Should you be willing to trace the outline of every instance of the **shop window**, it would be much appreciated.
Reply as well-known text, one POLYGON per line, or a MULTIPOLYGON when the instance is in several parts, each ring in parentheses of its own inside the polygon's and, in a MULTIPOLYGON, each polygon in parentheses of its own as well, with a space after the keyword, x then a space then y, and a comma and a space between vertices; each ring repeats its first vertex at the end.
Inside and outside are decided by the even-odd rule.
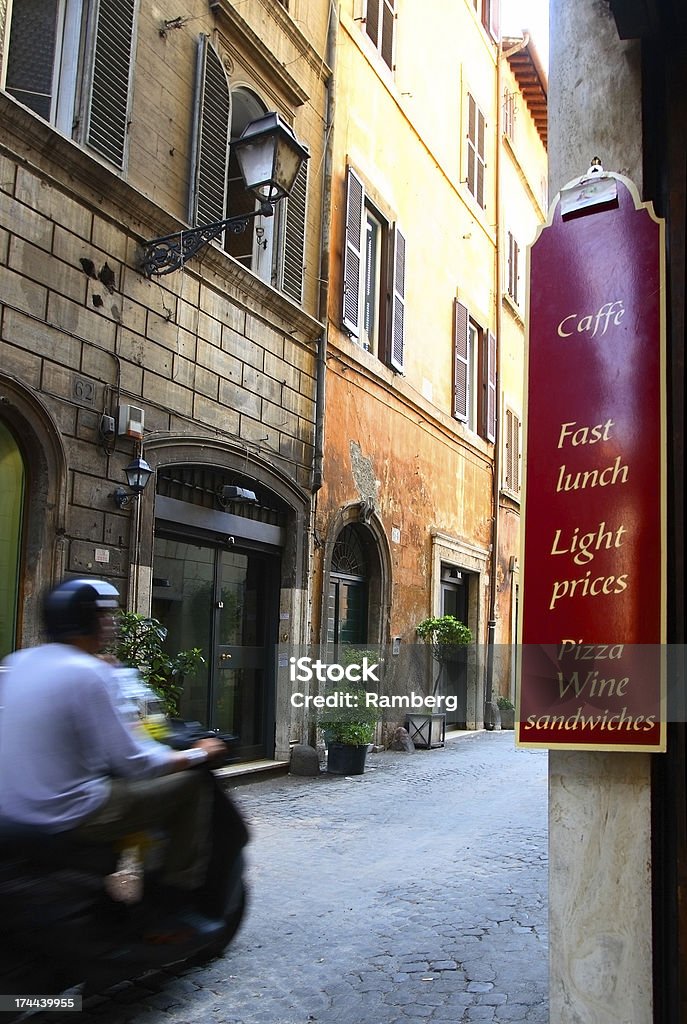
POLYGON ((137 0, 10 0, 3 15, 4 4, 0 6, 0 37, 5 39, 2 67, 2 82, 4 90, 65 134, 98 153, 118 168, 122 168, 125 162, 130 106, 132 57, 137 0))
POLYGON ((392 225, 371 202, 361 179, 352 169, 348 168, 342 307, 342 320, 344 328, 361 346, 398 372, 403 372, 404 358, 405 284, 405 237, 396 225, 392 225))
POLYGON ((454 395, 453 400, 453 415, 473 431, 492 443, 496 435, 496 415, 497 385, 496 374, 497 356, 495 335, 482 329, 469 315, 468 307, 454 299, 453 332, 454 395))

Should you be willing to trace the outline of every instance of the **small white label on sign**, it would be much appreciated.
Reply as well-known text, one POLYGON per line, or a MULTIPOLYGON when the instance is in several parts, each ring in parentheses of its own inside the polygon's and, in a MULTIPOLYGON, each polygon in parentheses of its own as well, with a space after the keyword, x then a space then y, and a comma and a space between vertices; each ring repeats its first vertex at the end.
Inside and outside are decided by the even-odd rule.
POLYGON ((392 527, 391 536, 392 542, 399 543, 401 538, 401 532, 400 528, 396 527, 392 527))
POLYGON ((94 556, 95 561, 99 563, 109 563, 110 559, 110 555, 109 550, 105 549, 95 549, 94 556))
POLYGON ((284 621, 285 620, 289 620, 290 616, 290 615, 289 611, 281 611, 280 614, 280 620, 284 621))
POLYGON ((562 216, 593 206, 610 202, 617 198, 617 185, 614 178, 599 175, 598 177, 588 177, 578 182, 573 187, 561 189, 561 212, 562 216))

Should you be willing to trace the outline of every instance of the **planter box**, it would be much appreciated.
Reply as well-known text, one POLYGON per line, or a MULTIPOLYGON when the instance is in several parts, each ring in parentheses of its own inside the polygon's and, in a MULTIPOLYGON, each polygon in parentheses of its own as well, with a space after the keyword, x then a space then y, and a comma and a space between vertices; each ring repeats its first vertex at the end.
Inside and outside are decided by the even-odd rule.
POLYGON ((446 716, 444 712, 408 714, 406 718, 406 728, 412 741, 417 748, 430 749, 445 746, 445 724, 446 716))
POLYGON ((514 730, 514 723, 515 709, 505 709, 500 709, 501 727, 502 730, 514 730))
POLYGON ((329 742, 327 750, 327 772, 331 774, 344 775, 356 775, 364 773, 368 744, 360 745, 352 745, 335 742, 329 742))

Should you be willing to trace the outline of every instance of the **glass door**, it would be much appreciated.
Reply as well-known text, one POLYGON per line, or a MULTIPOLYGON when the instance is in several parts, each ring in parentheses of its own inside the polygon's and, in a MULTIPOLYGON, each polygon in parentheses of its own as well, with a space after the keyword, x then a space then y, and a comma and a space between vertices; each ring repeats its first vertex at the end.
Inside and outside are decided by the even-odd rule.
POLYGON ((183 718, 200 722, 206 727, 238 736, 238 755, 243 759, 272 756, 274 728, 274 653, 277 637, 277 615, 279 584, 279 561, 277 556, 264 552, 158 534, 155 545, 152 614, 168 628, 168 646, 176 650, 199 646, 206 662, 192 679, 186 679, 180 705, 183 718))

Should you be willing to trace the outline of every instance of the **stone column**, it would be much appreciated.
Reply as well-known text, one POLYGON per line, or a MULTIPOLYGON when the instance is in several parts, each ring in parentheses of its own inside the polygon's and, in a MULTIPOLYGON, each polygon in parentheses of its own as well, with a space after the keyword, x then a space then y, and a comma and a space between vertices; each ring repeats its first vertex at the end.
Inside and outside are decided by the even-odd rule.
MULTIPOLYGON (((550 1022, 560 1024, 652 1024, 651 829, 650 755, 641 753, 608 753, 552 751, 549 758, 550 802, 550 1022)), ((605 168, 629 176, 642 192, 642 138, 640 56, 639 43, 619 40, 609 4, 593 0, 551 0, 549 95, 549 185, 552 198, 566 182, 585 173, 593 156, 599 156, 605 168)))

